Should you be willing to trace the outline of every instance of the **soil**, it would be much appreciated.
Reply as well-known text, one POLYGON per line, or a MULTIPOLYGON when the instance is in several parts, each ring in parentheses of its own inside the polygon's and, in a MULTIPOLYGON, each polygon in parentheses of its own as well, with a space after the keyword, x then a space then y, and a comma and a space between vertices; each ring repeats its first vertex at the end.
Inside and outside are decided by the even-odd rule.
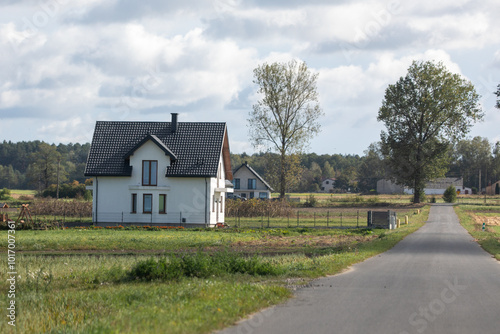
MULTIPOLYGON (((257 254, 267 256, 294 254, 304 254, 307 256, 318 256, 324 253, 329 252, 341 251, 350 248, 355 249, 357 244, 375 239, 377 235, 343 235, 321 236, 299 235, 297 236, 266 236, 257 240, 235 242, 227 246, 228 251, 250 255, 257 254)), ((142 254, 161 255, 175 253, 189 253, 198 251, 199 249, 189 248, 172 251, 164 250, 136 250, 132 249, 114 250, 56 250, 34 251, 18 251, 19 253, 51 256, 92 255, 96 256, 103 255, 127 255, 142 254)), ((221 247, 207 247, 202 251, 213 252, 221 250, 221 247)))
POLYGON ((472 218, 473 217, 477 224, 481 225, 484 223, 489 226, 500 226, 500 217, 483 216, 475 214, 471 214, 472 218))

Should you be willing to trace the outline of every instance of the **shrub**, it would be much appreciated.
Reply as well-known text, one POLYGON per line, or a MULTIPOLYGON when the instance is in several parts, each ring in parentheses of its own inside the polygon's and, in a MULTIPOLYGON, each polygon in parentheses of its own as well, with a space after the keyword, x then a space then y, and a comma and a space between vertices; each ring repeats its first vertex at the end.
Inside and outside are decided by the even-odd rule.
MULTIPOLYGON (((86 184, 81 184, 76 180, 71 183, 61 184, 59 188, 59 198, 82 198, 88 201, 92 199, 91 192, 86 189, 86 184)), ((42 197, 48 197, 57 198, 57 185, 53 184, 46 189, 42 192, 42 197)))
POLYGON ((4 187, 1 191, 0 189, 0 200, 7 200, 11 199, 11 193, 9 189, 5 188, 4 187))
POLYGON ((306 200, 304 204, 305 207, 315 207, 318 203, 317 199, 316 198, 313 194, 310 194, 306 200))
POLYGON ((444 201, 448 203, 452 203, 456 202, 457 198, 457 195, 455 186, 451 185, 444 191, 443 197, 444 201))
POLYGON ((184 277, 195 277, 204 278, 212 276, 217 276, 225 274, 247 274, 256 276, 271 275, 279 275, 281 272, 280 268, 262 260, 256 256, 248 259, 239 254, 227 252, 219 252, 212 255, 204 253, 200 251, 195 254, 185 254, 182 256, 172 256, 169 258, 162 258, 157 260, 153 258, 137 263, 130 271, 128 275, 130 279, 151 280, 175 280, 184 277))

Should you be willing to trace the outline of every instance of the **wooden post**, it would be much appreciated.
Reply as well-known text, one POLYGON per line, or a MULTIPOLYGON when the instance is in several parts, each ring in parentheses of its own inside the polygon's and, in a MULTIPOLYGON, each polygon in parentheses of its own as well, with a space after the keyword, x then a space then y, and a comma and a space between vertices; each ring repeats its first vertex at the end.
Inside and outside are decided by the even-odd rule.
POLYGON ((408 225, 408 217, 409 216, 405 215, 405 224, 408 225))
POLYGON ((397 219, 397 228, 400 228, 400 219, 397 219))

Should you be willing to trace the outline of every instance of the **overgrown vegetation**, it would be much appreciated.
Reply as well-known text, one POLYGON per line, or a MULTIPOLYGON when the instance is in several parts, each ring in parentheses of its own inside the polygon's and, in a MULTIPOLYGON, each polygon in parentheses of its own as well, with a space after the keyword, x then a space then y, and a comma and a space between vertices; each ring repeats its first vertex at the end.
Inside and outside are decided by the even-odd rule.
POLYGON ((254 276, 260 276, 264 275, 276 276, 283 272, 279 266, 264 261, 255 255, 249 258, 244 257, 242 254, 232 253, 226 250, 217 252, 210 254, 199 251, 194 254, 184 254, 181 256, 175 256, 165 257, 158 259, 153 258, 137 263, 127 274, 130 279, 151 280, 166 280, 179 279, 182 277, 193 277, 204 278, 217 276, 221 276, 227 274, 246 274, 254 276))

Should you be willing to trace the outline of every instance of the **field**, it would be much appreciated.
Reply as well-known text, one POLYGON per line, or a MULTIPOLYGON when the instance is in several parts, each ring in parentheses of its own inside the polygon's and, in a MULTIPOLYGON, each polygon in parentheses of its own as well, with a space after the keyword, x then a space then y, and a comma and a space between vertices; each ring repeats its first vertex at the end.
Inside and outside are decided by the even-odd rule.
MULTIPOLYGON (((262 308, 282 302, 291 296, 293 289, 308 283, 311 279, 340 272, 353 264, 391 248, 404 237, 419 228, 427 219, 429 208, 424 206, 418 215, 413 208, 398 208, 400 215, 409 214, 411 223, 395 230, 340 229, 283 227, 266 229, 238 228, 205 230, 173 229, 148 230, 77 228, 50 230, 19 230, 15 232, 15 265, 17 273, 15 284, 16 331, 20 333, 52 332, 57 333, 208 333, 227 326, 239 319, 262 308), (177 266, 183 275, 168 279, 168 268, 177 266), (215 270, 218 264, 231 264, 215 270)), ((0 271, 0 289, 2 305, 10 303, 7 269, 0 271)), ((1 268, 7 268, 8 231, 0 231, 1 268)), ((2 307, 5 313, 0 328, 1 333, 14 333, 13 328, 7 324, 7 307, 2 307)), ((322 208, 315 213, 320 217, 322 208)))

